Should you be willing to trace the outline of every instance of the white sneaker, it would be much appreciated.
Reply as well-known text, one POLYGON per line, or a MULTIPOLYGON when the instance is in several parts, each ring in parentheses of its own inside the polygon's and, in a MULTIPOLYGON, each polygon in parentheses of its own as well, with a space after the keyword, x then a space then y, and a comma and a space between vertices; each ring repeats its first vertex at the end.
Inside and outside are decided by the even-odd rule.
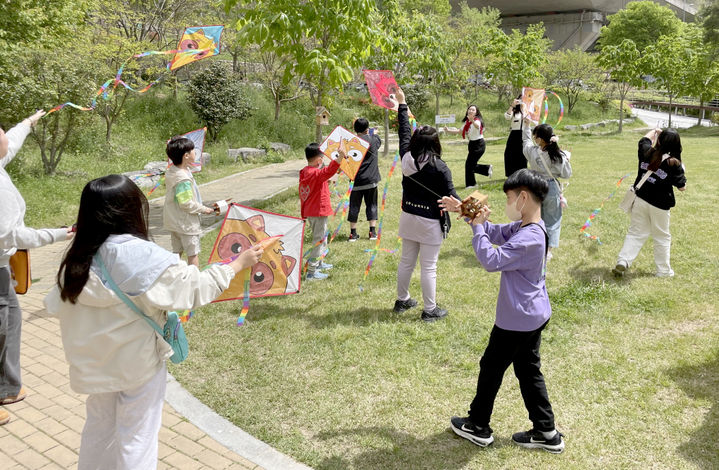
POLYGON ((493 165, 490 165, 489 167, 488 174, 488 178, 491 178, 493 174, 493 165))
POLYGON ((475 185, 470 185, 465 187, 465 189, 473 189, 477 187, 476 183, 475 185))

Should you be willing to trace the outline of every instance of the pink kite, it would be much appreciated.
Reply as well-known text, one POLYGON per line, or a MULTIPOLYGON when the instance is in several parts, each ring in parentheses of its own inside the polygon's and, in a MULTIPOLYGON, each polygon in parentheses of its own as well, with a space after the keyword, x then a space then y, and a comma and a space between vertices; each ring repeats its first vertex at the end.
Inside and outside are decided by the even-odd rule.
POLYGON ((396 111, 398 110, 398 102, 395 95, 399 87, 391 70, 363 70, 370 95, 373 103, 381 107, 396 111))

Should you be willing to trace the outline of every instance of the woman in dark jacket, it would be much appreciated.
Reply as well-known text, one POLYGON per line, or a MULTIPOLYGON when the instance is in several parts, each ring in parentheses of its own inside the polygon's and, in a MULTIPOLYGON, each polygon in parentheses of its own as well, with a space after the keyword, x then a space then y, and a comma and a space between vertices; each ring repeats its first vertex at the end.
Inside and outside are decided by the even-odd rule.
POLYGON ((412 273, 419 257, 421 272, 421 282, 424 306, 421 320, 432 321, 445 317, 448 312, 436 305, 436 266, 441 245, 449 230, 449 215, 441 212, 437 201, 442 197, 450 195, 459 198, 454 188, 451 172, 445 162, 441 160, 441 146, 437 130, 429 126, 422 126, 412 133, 409 120, 409 112, 403 91, 399 89, 396 96, 399 102, 398 118, 399 124, 399 145, 402 158, 403 185, 402 210, 399 223, 399 235, 402 239, 402 255, 398 267, 397 291, 398 297, 394 307, 395 312, 401 313, 418 304, 410 297, 409 286, 412 273))

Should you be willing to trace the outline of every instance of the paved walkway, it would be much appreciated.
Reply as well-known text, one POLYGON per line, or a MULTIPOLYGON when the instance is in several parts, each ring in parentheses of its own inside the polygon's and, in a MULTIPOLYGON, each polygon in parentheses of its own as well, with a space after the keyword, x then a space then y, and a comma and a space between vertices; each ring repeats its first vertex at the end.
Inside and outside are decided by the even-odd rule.
MULTIPOLYGON (((639 108, 632 108, 632 114, 653 128, 658 127, 665 128, 668 124, 668 113, 647 110, 639 108)), ((672 114, 672 127, 681 129, 684 128, 688 128, 697 125, 698 119, 695 117, 684 116, 675 114, 672 114)), ((702 126, 709 127, 715 125, 708 119, 704 119, 701 123, 702 126)))
MULTIPOLYGON (((23 383, 29 394, 24 401, 5 407, 11 414, 11 422, 0 427, 0 468, 4 470, 15 469, 66 469, 76 467, 81 433, 85 418, 85 396, 74 393, 69 386, 68 365, 65 361, 57 319, 46 317, 42 300, 54 283, 54 277, 67 244, 61 243, 31 250, 33 285, 29 293, 20 299, 24 321, 22 335, 21 362, 23 369, 23 383)), ((232 469, 245 470, 276 469, 308 469, 249 435, 217 415, 195 399, 170 376, 163 418, 163 426, 159 436, 159 469, 232 469)), ((306 163, 302 160, 296 160, 244 172, 203 185, 201 191, 206 202, 229 197, 237 202, 246 203, 268 197, 297 184, 298 172, 306 163)), ((161 245, 169 247, 169 238, 160 230, 162 198, 151 201, 152 233, 161 245)), ((218 220, 210 217, 202 222, 211 226, 218 220)))

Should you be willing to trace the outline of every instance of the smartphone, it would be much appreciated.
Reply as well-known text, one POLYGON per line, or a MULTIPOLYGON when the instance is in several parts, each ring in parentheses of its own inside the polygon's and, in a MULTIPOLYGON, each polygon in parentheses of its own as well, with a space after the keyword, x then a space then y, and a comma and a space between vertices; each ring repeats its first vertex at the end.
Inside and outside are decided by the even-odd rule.
POLYGON ((369 135, 372 136, 374 135, 375 129, 371 127, 369 129, 369 135))

